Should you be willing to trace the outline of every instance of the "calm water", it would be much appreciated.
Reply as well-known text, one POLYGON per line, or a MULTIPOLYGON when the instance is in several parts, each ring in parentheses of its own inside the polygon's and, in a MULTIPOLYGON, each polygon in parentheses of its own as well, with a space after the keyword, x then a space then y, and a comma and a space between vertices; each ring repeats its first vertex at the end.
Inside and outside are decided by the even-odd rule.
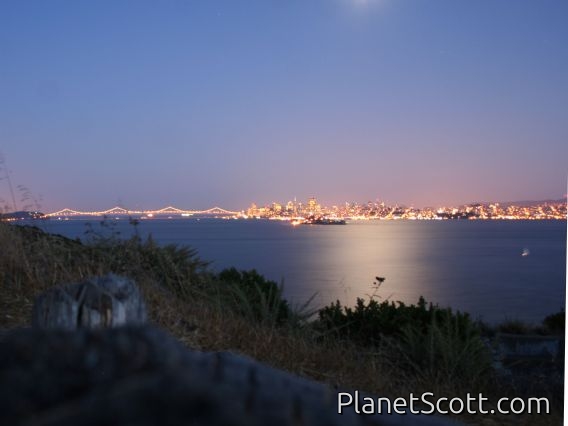
MULTIPOLYGON (((273 221, 196 219, 140 221, 139 230, 142 235, 152 234, 159 243, 180 243, 195 247, 203 259, 212 260, 214 269, 233 266, 243 269, 256 269, 270 279, 284 282, 284 295, 298 305, 317 291, 316 304, 322 305, 338 299, 347 304, 353 304, 357 298, 369 294, 375 275, 386 277, 379 294, 386 298, 414 303, 421 294, 429 301, 467 311, 489 322, 516 319, 538 323, 547 315, 564 308, 566 275, 566 221, 388 221, 352 222, 345 226, 306 226, 292 227, 289 223, 273 221), (530 249, 530 256, 521 256, 524 248, 530 249)), ((85 237, 85 221, 47 221, 44 226, 47 231, 71 237, 85 237)), ((117 220, 116 228, 124 237, 132 234, 132 227, 124 220, 117 220)))

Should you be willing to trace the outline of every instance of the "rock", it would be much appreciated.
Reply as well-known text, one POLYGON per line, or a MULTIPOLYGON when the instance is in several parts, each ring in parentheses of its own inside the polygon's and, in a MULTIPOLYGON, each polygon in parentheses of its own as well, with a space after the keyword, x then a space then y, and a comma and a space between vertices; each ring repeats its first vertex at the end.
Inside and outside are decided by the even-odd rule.
POLYGON ((337 415, 337 392, 323 384, 272 368, 249 358, 230 353, 209 353, 189 350, 167 334, 150 326, 126 326, 117 328, 76 330, 28 329, 14 331, 0 341, 0 424, 15 426, 133 425, 142 426, 228 425, 321 426, 346 425, 442 425, 457 424, 447 418, 406 415, 358 415, 351 411, 337 415))
POLYGON ((52 288, 38 297, 35 302, 32 317, 32 326, 36 328, 57 328, 71 330, 79 328, 89 328, 114 327, 126 324, 140 324, 145 322, 147 317, 146 308, 141 293, 132 280, 112 274, 100 277, 95 277, 80 283, 52 288))
POLYGON ((140 426, 224 425, 231 426, 302 426, 411 425, 447 425, 456 423, 448 419, 438 417, 397 415, 357 415, 353 409, 337 414, 338 391, 323 384, 272 368, 249 358, 229 353, 209 353, 189 350, 165 332, 142 323, 146 320, 146 309, 140 292, 132 281, 113 274, 79 283, 51 289, 36 300, 33 312, 33 328, 12 331, 0 338, 0 424, 15 426, 135 425, 140 426))

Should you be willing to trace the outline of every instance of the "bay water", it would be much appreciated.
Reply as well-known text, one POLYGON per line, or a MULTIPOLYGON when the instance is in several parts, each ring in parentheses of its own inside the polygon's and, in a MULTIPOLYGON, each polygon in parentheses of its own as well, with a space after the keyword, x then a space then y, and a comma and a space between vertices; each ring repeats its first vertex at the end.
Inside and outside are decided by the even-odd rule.
POLYGON ((143 220, 135 227, 126 219, 106 219, 107 226, 101 227, 100 220, 49 220, 39 222, 44 230, 73 238, 87 239, 87 222, 95 232, 108 234, 111 229, 125 239, 137 231, 143 238, 151 234, 158 243, 188 245, 196 249, 202 259, 210 261, 213 270, 234 266, 240 269, 255 269, 268 278, 283 284, 285 297, 293 304, 300 305, 316 293, 312 307, 320 307, 337 300, 346 305, 353 305, 358 297, 367 298, 374 293, 373 282, 377 276, 386 278, 375 295, 381 299, 416 303, 421 295, 429 302, 467 312, 491 324, 513 319, 538 324, 546 316, 564 309, 566 282, 566 221, 353 221, 344 226, 301 225, 293 226, 288 222, 264 220, 242 220, 199 218, 183 219, 161 219, 143 220))

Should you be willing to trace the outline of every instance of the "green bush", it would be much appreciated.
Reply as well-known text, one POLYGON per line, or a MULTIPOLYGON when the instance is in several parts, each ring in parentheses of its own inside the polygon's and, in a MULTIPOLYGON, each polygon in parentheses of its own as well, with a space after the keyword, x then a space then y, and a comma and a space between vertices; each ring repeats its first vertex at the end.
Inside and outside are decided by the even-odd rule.
POLYGON ((481 339, 479 326, 471 320, 467 313, 454 312, 449 308, 444 309, 427 302, 421 297, 416 305, 407 305, 401 302, 379 301, 372 297, 369 301, 359 298, 354 308, 342 307, 338 301, 320 310, 318 326, 342 339, 354 342, 362 347, 380 350, 381 356, 389 361, 393 369, 400 372, 401 377, 419 378, 421 383, 429 383, 438 386, 447 386, 454 382, 464 386, 474 386, 487 379, 491 368, 491 359, 489 350, 481 339))
POLYGON ((491 371, 491 356, 489 350, 481 339, 478 327, 464 316, 458 313, 454 314, 449 310, 439 310, 440 315, 432 315, 430 322, 425 331, 414 325, 410 324, 406 325, 400 337, 389 339, 387 343, 391 350, 389 352, 394 364, 403 371, 410 372, 412 376, 421 378, 423 383, 435 383, 442 386, 455 385, 459 384, 467 390, 475 388, 488 379, 491 371))
POLYGON ((94 259, 98 259, 100 264, 105 264, 110 271, 130 276, 136 279, 141 273, 147 278, 151 278, 172 291, 176 296, 187 299, 195 289, 202 285, 207 278, 207 262, 202 261, 197 255, 197 251, 188 247, 171 244, 163 246, 157 245, 150 235, 145 241, 136 235, 124 241, 114 237, 92 240, 87 245, 91 250, 94 259))
POLYGON ((248 271, 239 271, 235 268, 225 269, 216 275, 207 269, 208 263, 198 258, 196 250, 184 246, 172 245, 158 245, 150 235, 145 241, 139 236, 136 219, 129 220, 134 228, 134 236, 127 239, 121 238, 115 223, 104 218, 97 229, 90 225, 87 230, 88 245, 92 250, 93 257, 98 258, 113 272, 135 277, 141 272, 172 291, 176 296, 186 300, 204 297, 222 310, 229 309, 256 322, 281 324, 292 316, 287 302, 282 297, 282 290, 275 282, 268 280, 254 270, 248 271))
POLYGON ((544 327, 550 332, 556 334, 564 334, 565 330, 565 311, 563 311, 547 316, 543 321, 544 327))
POLYGON ((155 242, 150 234, 145 240, 140 237, 138 230, 138 220, 130 218, 129 222, 133 227, 134 235, 129 238, 122 238, 120 232, 116 228, 116 222, 110 221, 105 216, 97 228, 88 222, 85 234, 85 246, 90 252, 91 259, 95 264, 104 265, 105 269, 96 272, 101 273, 112 272, 129 276, 135 279, 149 278, 170 290, 178 297, 187 300, 193 297, 197 291, 210 281, 210 274, 207 268, 209 262, 204 261, 199 258, 196 250, 189 247, 174 244, 160 245, 155 242))
POLYGON ((255 270, 244 271, 240 271, 233 267, 225 269, 218 274, 218 288, 221 292, 220 295, 225 303, 235 311, 257 322, 271 323, 274 325, 282 324, 290 317, 291 311, 287 301, 282 298, 282 288, 275 282, 267 279, 255 270))
POLYGON ((382 337, 389 336, 401 336, 406 327, 411 325, 421 333, 426 333, 433 319, 443 322, 446 317, 454 318, 463 326, 470 322, 469 316, 458 312, 454 314, 450 309, 442 309, 436 305, 428 304, 422 296, 416 305, 407 305, 402 302, 386 301, 380 302, 373 298, 367 301, 358 297, 355 307, 344 307, 337 301, 319 311, 319 325, 326 330, 336 333, 340 337, 346 338, 364 345, 374 345, 379 343, 382 337))

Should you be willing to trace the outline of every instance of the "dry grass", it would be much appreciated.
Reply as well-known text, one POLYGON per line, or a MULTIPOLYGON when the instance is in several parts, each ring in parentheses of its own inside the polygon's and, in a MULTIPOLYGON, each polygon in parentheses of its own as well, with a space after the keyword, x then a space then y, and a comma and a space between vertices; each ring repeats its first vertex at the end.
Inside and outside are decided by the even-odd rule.
MULTIPOLYGON (((226 308, 206 291, 210 278, 204 265, 190 250, 173 248, 163 249, 151 242, 107 240, 100 240, 90 244, 84 244, 58 236, 46 234, 37 229, 17 227, 0 222, 0 283, 0 329, 29 325, 33 300, 41 292, 54 285, 73 282, 95 275, 113 272, 129 276, 136 280, 144 295, 148 305, 152 322, 166 329, 189 347, 201 350, 238 352, 280 368, 338 386, 396 397, 426 391, 455 396, 463 391, 459 384, 441 380, 435 383, 411 371, 403 370, 379 349, 372 351, 339 340, 331 335, 323 336, 308 326, 302 328, 254 322, 226 308)), ((553 416, 494 416, 489 419, 470 417, 472 424, 561 424, 561 414, 557 406, 553 416)), ((493 388, 473 390, 498 398, 504 395, 492 383, 493 388)))
MULTIPOLYGON (((384 388, 386 380, 382 380, 378 387, 376 378, 388 378, 387 372, 380 371, 375 354, 364 354, 355 347, 293 328, 269 326, 253 322, 211 301, 210 297, 202 296, 203 281, 197 284, 194 292, 186 288, 184 297, 180 297, 173 289, 191 286, 186 282, 172 282, 169 287, 160 282, 163 278, 148 269, 142 260, 132 263, 128 271, 117 269, 118 262, 113 257, 133 250, 133 246, 126 244, 121 249, 123 253, 113 253, 96 246, 85 245, 62 237, 46 234, 36 229, 15 227, 0 223, 0 243, 4 249, 0 254, 0 280, 4 283, 0 295, 0 328, 9 328, 30 325, 31 313, 34 298, 41 292, 54 285, 79 281, 93 275, 111 272, 125 273, 134 278, 140 287, 148 304, 151 321, 169 331, 189 347, 201 350, 238 352, 287 370, 338 385, 363 388, 370 390, 378 390, 384 388)), ((126 255, 132 258, 132 253, 126 255)))

